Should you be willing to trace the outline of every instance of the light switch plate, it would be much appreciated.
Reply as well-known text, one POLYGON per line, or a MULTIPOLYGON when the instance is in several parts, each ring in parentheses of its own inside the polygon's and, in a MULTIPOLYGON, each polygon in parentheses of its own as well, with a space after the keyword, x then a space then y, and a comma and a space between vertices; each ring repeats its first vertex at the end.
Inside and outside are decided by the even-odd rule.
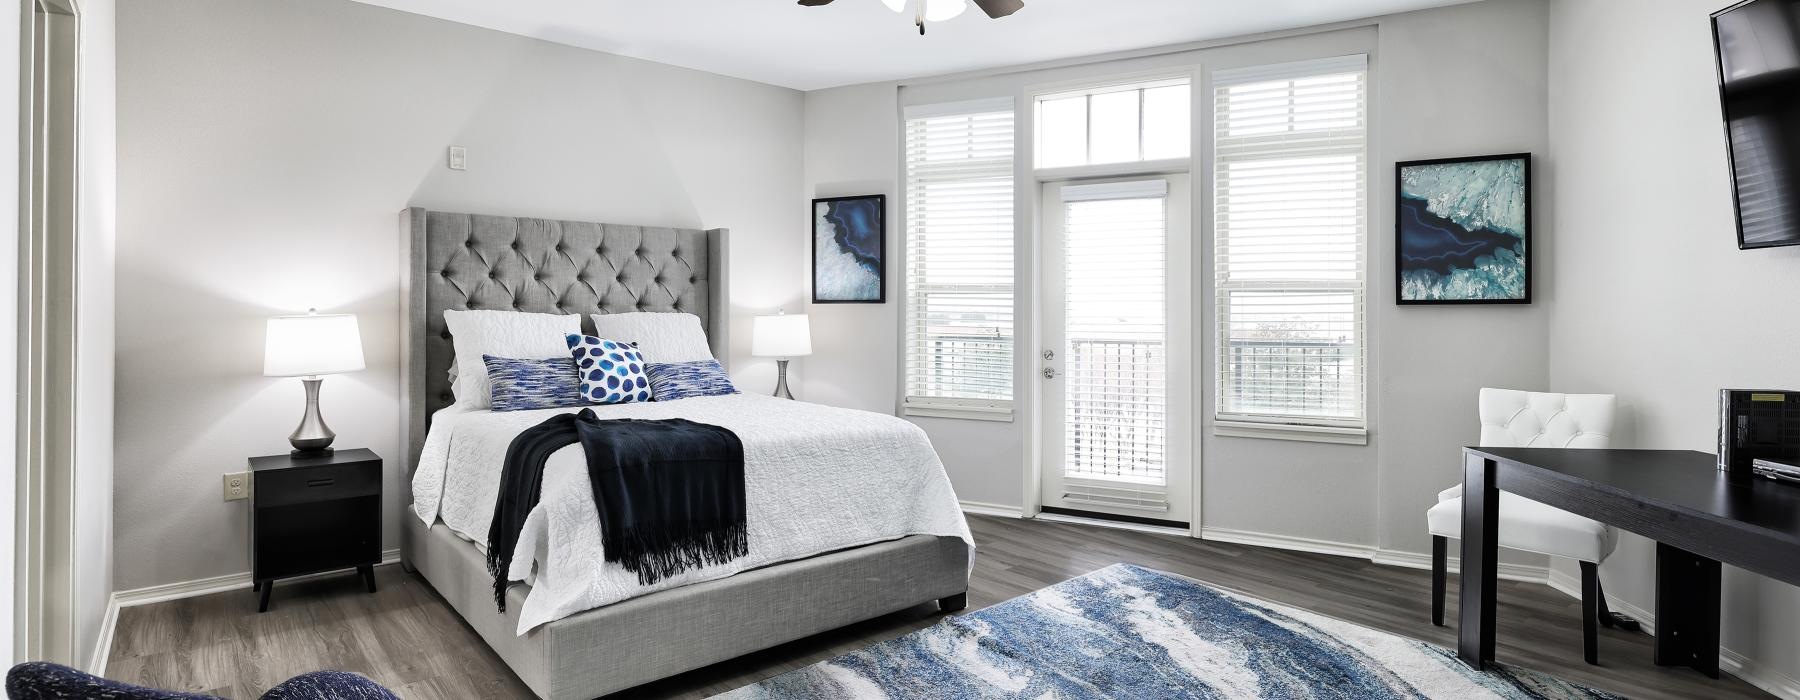
POLYGON ((461 146, 451 146, 448 150, 448 167, 452 170, 462 171, 466 169, 466 148, 461 146))
POLYGON ((223 475, 223 497, 225 501, 241 500, 249 498, 250 484, 249 472, 238 472, 236 473, 228 473, 223 475))

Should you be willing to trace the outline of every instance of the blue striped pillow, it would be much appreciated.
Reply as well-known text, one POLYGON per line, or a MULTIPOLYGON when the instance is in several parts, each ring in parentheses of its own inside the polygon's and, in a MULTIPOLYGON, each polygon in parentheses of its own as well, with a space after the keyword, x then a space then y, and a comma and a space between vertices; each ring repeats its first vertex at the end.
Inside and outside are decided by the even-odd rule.
POLYGON ((482 355, 489 379, 492 411, 515 411, 565 407, 585 405, 573 359, 566 357, 543 359, 516 359, 482 355))
POLYGON ((719 363, 714 359, 696 361, 648 364, 646 373, 649 379, 652 396, 654 401, 668 401, 695 397, 729 395, 739 393, 719 363))

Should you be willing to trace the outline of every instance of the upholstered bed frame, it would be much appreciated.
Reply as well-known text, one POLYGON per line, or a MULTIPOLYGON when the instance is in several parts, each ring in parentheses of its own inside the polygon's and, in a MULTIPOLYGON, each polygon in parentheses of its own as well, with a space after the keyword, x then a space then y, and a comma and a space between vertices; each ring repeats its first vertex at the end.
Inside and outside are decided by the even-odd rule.
MULTIPOLYGON (((726 578, 654 593, 570 616, 518 636, 515 632, 528 586, 512 587, 506 614, 496 613, 483 553, 439 523, 426 526, 408 505, 402 514, 402 565, 423 576, 536 694, 559 700, 601 696, 827 630, 934 601, 947 608, 961 608, 967 583, 968 551, 961 539, 914 536, 748 571, 726 578)), ((451 309, 493 309, 585 315, 636 311, 694 313, 702 319, 717 358, 727 358, 726 231, 658 228, 435 212, 413 207, 400 213, 403 304, 402 373, 404 383, 402 432, 409 484, 433 413, 453 402, 448 372, 454 350, 442 313, 451 309)))

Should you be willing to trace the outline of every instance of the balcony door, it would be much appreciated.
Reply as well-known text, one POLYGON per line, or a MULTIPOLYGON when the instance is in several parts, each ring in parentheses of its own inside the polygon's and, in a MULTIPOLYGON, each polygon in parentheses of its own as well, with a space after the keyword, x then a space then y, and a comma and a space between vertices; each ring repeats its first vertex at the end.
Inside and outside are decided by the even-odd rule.
POLYGON ((1043 185, 1041 342, 1042 503, 1048 512, 1083 514, 1186 528, 1191 516, 1193 467, 1192 407, 1191 260, 1189 181, 1187 175, 1158 175, 1099 181, 1053 182, 1043 185))

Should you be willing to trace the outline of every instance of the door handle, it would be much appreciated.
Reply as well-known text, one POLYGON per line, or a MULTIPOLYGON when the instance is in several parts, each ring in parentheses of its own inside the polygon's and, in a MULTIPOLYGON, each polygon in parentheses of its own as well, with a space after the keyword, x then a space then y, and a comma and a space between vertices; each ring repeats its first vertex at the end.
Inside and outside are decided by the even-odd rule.
POLYGON ((1056 378, 1059 376, 1059 372, 1053 367, 1046 367, 1042 369, 1042 376, 1047 380, 1056 378))

